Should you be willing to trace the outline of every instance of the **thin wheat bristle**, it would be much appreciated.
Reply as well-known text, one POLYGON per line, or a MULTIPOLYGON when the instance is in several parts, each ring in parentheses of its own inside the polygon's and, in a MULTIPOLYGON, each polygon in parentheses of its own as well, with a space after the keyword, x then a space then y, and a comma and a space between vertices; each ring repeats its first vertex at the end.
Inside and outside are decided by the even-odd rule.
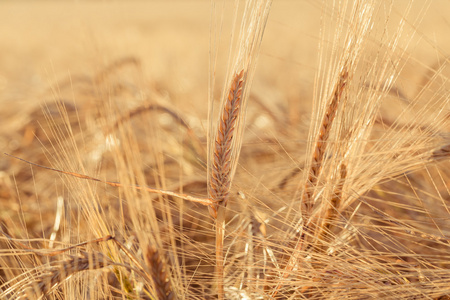
POLYGON ((175 299, 175 295, 172 289, 166 269, 166 265, 160 254, 158 250, 152 246, 147 247, 146 259, 151 275, 153 281, 156 294, 158 298, 156 299, 165 299, 170 300, 175 299))
POLYGON ((80 256, 71 256, 66 260, 57 263, 46 269, 34 280, 26 284, 21 290, 13 299, 18 299, 22 300, 31 299, 37 299, 46 295, 54 288, 60 284, 65 280, 74 274, 83 271, 103 268, 108 266, 108 259, 98 252, 94 255, 83 251, 80 256))
POLYGON ((220 202, 226 207, 227 200, 231 185, 231 180, 232 166, 231 162, 233 153, 232 152, 232 144, 235 130, 241 106, 241 100, 244 84, 244 70, 243 70, 234 76, 220 119, 214 145, 214 158, 212 168, 210 183, 210 198, 215 202, 214 207, 217 212, 217 208, 220 202))

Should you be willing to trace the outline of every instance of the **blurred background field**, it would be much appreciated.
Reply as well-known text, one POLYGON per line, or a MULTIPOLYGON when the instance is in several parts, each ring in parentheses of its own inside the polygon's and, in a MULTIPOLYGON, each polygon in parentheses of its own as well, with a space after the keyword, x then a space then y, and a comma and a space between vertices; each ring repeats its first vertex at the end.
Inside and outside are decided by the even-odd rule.
MULTIPOLYGON (((185 117, 201 139, 206 142, 209 63, 211 6, 209 1, 137 1, 133 2, 99 1, 62 2, 57 1, 21 2, 1 2, 0 16, 4 25, 0 29, 0 49, 3 54, 0 60, 0 75, 1 127, 0 144, 1 150, 48 166, 51 159, 44 159, 44 149, 51 152, 52 135, 43 111, 49 110, 50 116, 62 122, 55 103, 62 99, 72 117, 72 125, 89 123, 90 118, 96 119, 103 104, 112 100, 122 112, 156 101, 173 107, 185 117)), ((313 2, 275 1, 264 40, 252 92, 260 104, 250 103, 250 109, 264 131, 259 133, 261 140, 266 135, 272 138, 278 134, 267 124, 268 114, 286 113, 288 120, 279 127, 300 126, 302 137, 307 133, 316 65, 320 10, 313 2)), ((38 185, 33 187, 33 177, 40 174, 31 174, 28 166, 4 156, 1 159, 3 220, 19 218, 22 209, 37 224, 28 230, 29 236, 42 235, 42 226, 49 227, 36 212, 36 198, 40 198, 41 214, 48 209, 50 217, 56 205, 55 188, 43 192, 38 185), (26 194, 19 193, 28 185, 26 194), (28 175, 17 173, 18 168, 28 175)), ((219 52, 217 83, 222 84, 225 73, 228 46, 224 37, 224 46, 219 52)), ((178 125, 164 124, 174 121, 163 117, 160 122, 171 128, 175 139, 181 139, 184 132, 174 129, 178 125)), ((54 180, 58 176, 44 172, 43 177, 54 180)), ((43 219, 53 222, 53 217, 43 219)), ((74 130, 82 130, 77 125, 74 130)))
MULTIPOLYGON (((139 60, 141 74, 137 78, 144 84, 157 85, 170 92, 173 103, 179 107, 196 107, 196 111, 204 116, 203 106, 197 103, 207 103, 208 62, 211 10, 209 1, 35 1, 2 1, 0 15, 2 19, 0 47, 3 54, 0 60, 0 90, 3 107, 2 112, 6 117, 26 112, 21 110, 33 109, 43 101, 55 98, 51 93, 45 93, 59 82, 95 74, 114 62, 126 58, 139 60)), ((303 107, 307 107, 313 96, 314 77, 318 66, 317 56, 320 37, 322 5, 315 1, 274 1, 264 39, 255 82, 255 93, 268 94, 285 104, 292 98, 303 107)), ((444 58, 450 45, 448 32, 450 25, 445 12, 449 11, 448 1, 432 1, 424 20, 418 26, 415 40, 407 55, 410 61, 401 83, 402 92, 411 97, 417 92, 419 84, 428 71, 444 58)), ((228 50, 226 46, 220 50, 224 59, 218 63, 218 83, 222 78, 228 50)), ((399 15, 402 8, 408 5, 409 1, 395 1, 396 11, 399 15)), ((19 144, 13 141, 2 141, 2 147, 13 149, 19 144)), ((422 9, 427 5, 414 5, 414 9, 422 9)), ((394 13, 390 18, 400 18, 394 13)))

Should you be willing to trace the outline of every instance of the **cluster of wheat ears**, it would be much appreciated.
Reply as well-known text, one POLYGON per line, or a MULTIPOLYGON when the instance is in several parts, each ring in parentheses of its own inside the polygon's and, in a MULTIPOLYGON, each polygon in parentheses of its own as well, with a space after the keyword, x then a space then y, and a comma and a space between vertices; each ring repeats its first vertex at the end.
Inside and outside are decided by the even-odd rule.
MULTIPOLYGON (((56 299, 364 299, 450 299, 450 229, 445 225, 449 223, 450 173, 446 160, 450 154, 448 134, 450 98, 444 67, 433 69, 414 98, 402 96, 397 81, 409 59, 407 50, 415 32, 413 26, 423 17, 424 9, 412 20, 409 5, 394 22, 380 17, 394 14, 391 4, 356 0, 323 6, 324 18, 310 127, 306 147, 283 143, 290 137, 302 138, 302 134, 286 133, 282 118, 260 103, 278 127, 277 138, 259 143, 245 142, 247 102, 260 101, 250 92, 258 55, 271 6, 271 0, 247 0, 244 5, 236 5, 235 36, 220 104, 214 102, 217 53, 216 42, 222 21, 217 15, 211 25, 211 71, 208 132, 205 139, 192 129, 183 114, 161 101, 153 101, 124 113, 110 101, 91 119, 81 123, 77 111, 61 100, 47 110, 47 134, 40 137, 53 166, 47 166, 39 160, 8 153, 10 160, 29 173, 31 166, 36 177, 44 172, 48 178, 59 172, 68 195, 59 197, 56 221, 50 239, 19 239, 13 229, 2 227, 0 263, 2 267, 1 299, 35 299, 45 297, 56 299), (156 124, 161 113, 175 125, 168 129, 156 124), (182 141, 167 137, 172 130, 183 131, 182 141), (114 176, 119 180, 113 181, 105 176, 114 176)), ((88 81, 101 99, 101 90, 111 85, 110 75, 127 66, 139 66, 137 59, 129 58, 114 63, 88 81)), ((126 93, 127 86, 123 85, 107 95, 126 93)))

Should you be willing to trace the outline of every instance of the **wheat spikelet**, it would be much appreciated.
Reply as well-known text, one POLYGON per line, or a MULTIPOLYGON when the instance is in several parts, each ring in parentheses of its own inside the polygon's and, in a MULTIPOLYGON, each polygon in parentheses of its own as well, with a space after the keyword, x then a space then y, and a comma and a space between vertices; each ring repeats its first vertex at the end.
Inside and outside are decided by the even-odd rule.
POLYGON ((18 294, 15 295, 14 299, 26 300, 27 299, 37 299, 46 295, 55 287, 75 273, 88 270, 99 269, 106 267, 110 260, 98 252, 94 255, 86 252, 81 252, 81 256, 71 256, 66 260, 59 262, 44 270, 39 277, 23 286, 18 294))
MULTIPOLYGON (((208 188, 209 198, 216 203, 209 207, 210 213, 216 219, 219 204, 226 206, 242 143, 243 128, 246 112, 246 106, 259 52, 260 47, 272 0, 250 0, 245 2, 235 53, 230 53, 228 81, 222 95, 222 102, 220 107, 218 120, 215 126, 213 122, 210 123, 208 154, 208 188)), ((211 73, 213 77, 210 83, 210 107, 209 118, 214 117, 213 100, 215 64, 218 49, 212 49, 211 60, 211 73)), ((241 5, 236 1, 236 18, 241 5)), ((238 24, 236 19, 233 28, 238 24)), ((212 24, 213 28, 219 24, 212 24)))
MULTIPOLYGON (((231 184, 231 177, 232 165, 231 161, 232 157, 232 144, 237 121, 241 106, 241 99, 244 86, 244 70, 241 71, 235 75, 230 87, 227 99, 220 118, 217 134, 214 145, 214 156, 210 181, 210 198, 215 202, 212 206, 216 212, 219 204, 226 206, 231 184)), ((211 214, 216 217, 217 213, 212 212, 211 214)))
POLYGON ((168 300, 175 299, 175 295, 172 289, 171 285, 166 269, 166 265, 158 250, 152 246, 147 246, 147 252, 145 257, 150 270, 151 277, 153 281, 156 294, 159 299, 166 299, 168 300))

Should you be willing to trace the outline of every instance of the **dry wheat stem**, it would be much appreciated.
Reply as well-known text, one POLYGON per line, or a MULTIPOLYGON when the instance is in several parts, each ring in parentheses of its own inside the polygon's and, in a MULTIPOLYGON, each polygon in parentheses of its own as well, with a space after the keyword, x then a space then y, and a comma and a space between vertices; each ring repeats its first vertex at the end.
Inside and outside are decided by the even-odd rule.
MULTIPOLYGON (((216 219, 216 273, 217 295, 219 300, 224 299, 224 259, 223 250, 225 234, 225 213, 234 173, 237 163, 242 139, 246 100, 249 94, 247 88, 251 83, 256 60, 271 4, 271 0, 246 1, 240 30, 238 48, 234 62, 231 66, 230 87, 224 89, 219 119, 215 129, 210 128, 210 133, 215 134, 210 140, 208 156, 208 193, 210 200, 215 201, 213 205, 208 206, 210 214, 216 219)), ((210 109, 210 116, 214 112, 210 109)), ((211 74, 216 74, 214 69, 211 74)), ((237 10, 239 5, 235 5, 237 10)), ((235 20, 234 25, 238 23, 235 20)))
POLYGON ((232 145, 237 122, 241 106, 241 100, 244 84, 245 75, 244 70, 242 70, 234 76, 222 113, 220 117, 213 150, 214 160, 213 158, 212 170, 209 184, 210 186, 209 193, 210 198, 214 203, 210 212, 213 217, 217 217, 217 210, 219 205, 226 206, 231 185, 232 163, 233 156, 232 145))
POLYGON ((119 117, 115 120, 114 124, 107 129, 107 133, 117 129, 121 123, 123 123, 126 119, 130 119, 138 115, 142 114, 146 112, 160 111, 168 114, 180 125, 185 128, 189 131, 192 131, 187 123, 178 113, 167 107, 159 104, 147 104, 136 107, 125 114, 119 117))
POLYGON ((147 246, 147 252, 145 256, 150 272, 151 276, 153 280, 155 291, 158 298, 156 299, 170 300, 175 299, 175 295, 172 290, 171 283, 168 276, 165 263, 159 252, 156 248, 152 246, 147 246))
POLYGON ((147 112, 153 112, 160 111, 169 114, 180 126, 184 127, 189 138, 192 142, 192 146, 197 153, 202 153, 203 155, 203 150, 200 146, 201 142, 197 136, 192 129, 179 113, 172 109, 168 107, 158 104, 145 104, 147 105, 142 105, 135 108, 125 114, 118 117, 113 124, 106 129, 106 133, 110 133, 114 130, 118 129, 119 125, 126 121, 131 119, 137 116, 147 112))
POLYGON ((37 164, 15 156, 7 153, 3 153, 6 155, 22 161, 34 166, 45 169, 64 174, 72 176, 78 178, 85 179, 102 183, 115 187, 128 187, 133 188, 139 190, 144 190, 149 192, 163 195, 167 196, 176 197, 193 202, 201 204, 206 206, 210 206, 214 203, 211 199, 205 198, 200 198, 174 192, 161 190, 143 186, 135 185, 126 185, 116 182, 106 181, 86 175, 81 174, 73 172, 64 171, 44 166, 37 164))
POLYGON ((216 213, 216 236, 215 240, 216 268, 215 273, 217 286, 218 296, 218 300, 224 299, 224 256, 223 252, 225 233, 225 207, 219 206, 216 213))

